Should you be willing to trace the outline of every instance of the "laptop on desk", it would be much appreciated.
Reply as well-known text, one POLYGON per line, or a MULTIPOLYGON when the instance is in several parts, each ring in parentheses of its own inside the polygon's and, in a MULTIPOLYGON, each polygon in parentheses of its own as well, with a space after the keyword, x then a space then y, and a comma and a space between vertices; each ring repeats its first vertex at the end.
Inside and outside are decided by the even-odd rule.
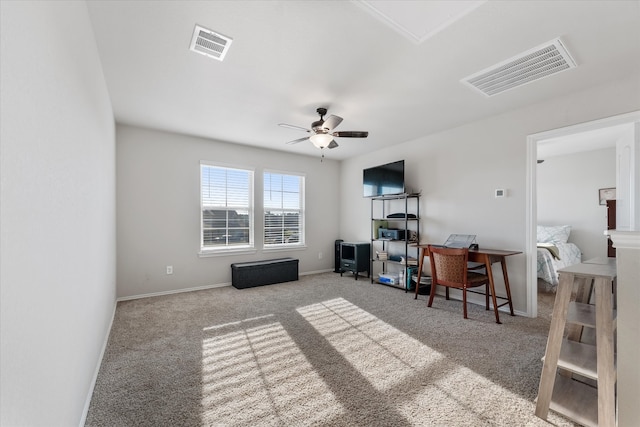
POLYGON ((443 245, 433 245, 448 248, 469 248, 475 243, 476 239, 476 235, 456 234, 451 234, 444 243, 443 245))

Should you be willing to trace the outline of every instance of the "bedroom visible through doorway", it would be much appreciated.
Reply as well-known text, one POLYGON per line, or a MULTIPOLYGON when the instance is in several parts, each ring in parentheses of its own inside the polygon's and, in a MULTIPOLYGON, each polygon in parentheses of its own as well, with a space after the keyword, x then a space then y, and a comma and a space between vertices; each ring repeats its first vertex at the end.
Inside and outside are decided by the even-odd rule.
MULTIPOLYGON (((527 139, 527 247, 529 248, 527 262, 527 314, 535 318, 538 314, 538 267, 540 263, 545 271, 545 259, 538 260, 538 225, 550 227, 541 229, 541 240, 547 240, 563 252, 559 255, 563 262, 555 262, 560 269, 565 264, 606 255, 606 206, 599 206, 598 189, 616 185, 616 142, 623 134, 638 139, 637 133, 640 128, 640 111, 531 135, 527 139), (585 162, 593 164, 591 168, 582 166, 585 162), (558 191, 547 191, 555 185, 558 191), (552 210, 557 205, 557 214, 552 210), (576 188, 576 181, 581 185, 576 188)), ((545 289, 553 291, 558 281, 551 279, 551 283, 541 282, 545 289)), ((548 264, 546 274, 552 274, 552 266, 548 264)), ((545 258, 556 259, 552 255, 545 258)))

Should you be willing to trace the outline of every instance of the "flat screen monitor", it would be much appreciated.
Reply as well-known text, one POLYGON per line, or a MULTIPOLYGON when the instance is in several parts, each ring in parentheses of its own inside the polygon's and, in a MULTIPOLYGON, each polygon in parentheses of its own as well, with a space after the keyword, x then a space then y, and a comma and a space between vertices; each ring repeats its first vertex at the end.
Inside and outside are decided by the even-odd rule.
POLYGON ((363 179, 364 197, 375 197, 399 194, 405 193, 404 176, 404 160, 394 162, 370 168, 363 170, 363 179))

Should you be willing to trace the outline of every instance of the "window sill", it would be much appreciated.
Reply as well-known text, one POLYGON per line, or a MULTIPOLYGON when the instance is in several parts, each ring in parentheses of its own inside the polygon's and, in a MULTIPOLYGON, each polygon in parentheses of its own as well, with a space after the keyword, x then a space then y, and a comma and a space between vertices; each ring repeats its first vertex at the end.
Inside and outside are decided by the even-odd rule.
POLYGON ((276 252, 289 251, 293 251, 306 250, 308 246, 304 245, 286 246, 282 245, 284 246, 277 246, 263 247, 263 252, 276 252))
POLYGON ((216 257, 237 255, 248 254, 254 254, 258 251, 254 248, 243 248, 241 249, 236 249, 214 250, 202 250, 198 252, 198 256, 202 258, 207 257, 216 257))

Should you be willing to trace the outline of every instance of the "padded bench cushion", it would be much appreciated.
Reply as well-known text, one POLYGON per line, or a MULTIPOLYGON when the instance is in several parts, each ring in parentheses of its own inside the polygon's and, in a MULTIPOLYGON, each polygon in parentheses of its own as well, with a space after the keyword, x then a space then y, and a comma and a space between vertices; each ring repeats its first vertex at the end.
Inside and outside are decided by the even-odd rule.
POLYGON ((232 274, 232 285, 239 289, 298 280, 298 266, 299 260, 291 258, 274 259, 248 262, 236 263, 231 264, 232 274))

